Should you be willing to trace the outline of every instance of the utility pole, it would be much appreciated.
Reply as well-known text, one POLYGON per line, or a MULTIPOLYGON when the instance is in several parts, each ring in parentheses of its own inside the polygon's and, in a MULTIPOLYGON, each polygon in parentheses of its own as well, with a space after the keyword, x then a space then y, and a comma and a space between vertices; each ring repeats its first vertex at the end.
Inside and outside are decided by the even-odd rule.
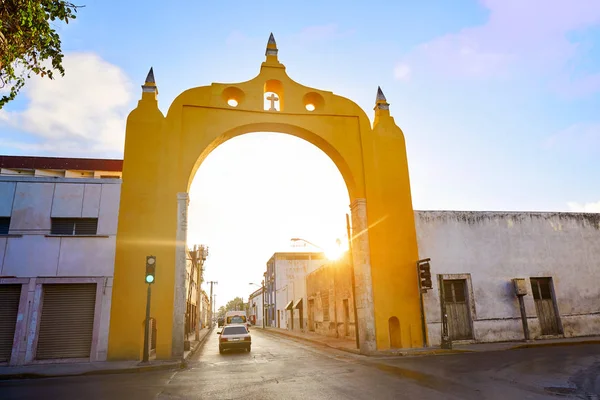
POLYGON ((213 311, 214 307, 213 292, 213 284, 218 284, 218 282, 214 281, 209 281, 208 284, 210 284, 210 293, 211 305, 211 309, 209 319, 212 327, 213 321, 213 311))
POLYGON ((216 296, 218 295, 214 294, 213 297, 212 305, 211 305, 213 309, 212 315, 216 314, 216 296))

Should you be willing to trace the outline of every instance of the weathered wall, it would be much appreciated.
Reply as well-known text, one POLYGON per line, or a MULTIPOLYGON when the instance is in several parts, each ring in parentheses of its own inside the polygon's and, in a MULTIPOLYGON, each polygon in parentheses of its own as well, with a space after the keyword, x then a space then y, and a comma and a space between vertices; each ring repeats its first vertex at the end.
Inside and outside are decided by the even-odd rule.
POLYGON ((308 324, 309 318, 314 319, 314 331, 319 334, 334 337, 345 337, 354 338, 355 332, 355 326, 351 280, 351 267, 346 256, 340 260, 332 261, 306 276, 306 302, 314 300, 314 314, 311 318, 307 306, 305 310, 308 331, 308 324), (347 304, 347 313, 344 300, 347 304))
POLYGON ((468 280, 470 308, 474 331, 474 340, 481 342, 516 340, 523 339, 518 302, 514 294, 511 278, 527 278, 528 292, 524 299, 532 338, 540 337, 541 333, 529 277, 552 277, 556 300, 564 333, 568 337, 574 336, 595 335, 600 334, 600 258, 600 214, 559 213, 483 212, 415 211, 420 258, 431 258, 431 266, 434 288, 424 295, 424 300, 430 344, 440 343, 440 309, 436 273, 464 278, 468 280))
POLYGON ((0 283, 23 283, 22 306, 19 311, 20 318, 27 323, 16 328, 22 344, 10 363, 21 364, 31 362, 34 356, 35 331, 26 329, 41 310, 41 292, 43 283, 74 283, 93 282, 97 284, 98 300, 96 317, 98 321, 93 336, 92 361, 106 360, 107 351, 116 237, 121 179, 54 178, 1 176, 0 181, 0 217, 11 217, 9 235, 0 238, 0 283), (51 217, 83 217, 98 218, 97 235, 88 237, 50 235, 51 217))

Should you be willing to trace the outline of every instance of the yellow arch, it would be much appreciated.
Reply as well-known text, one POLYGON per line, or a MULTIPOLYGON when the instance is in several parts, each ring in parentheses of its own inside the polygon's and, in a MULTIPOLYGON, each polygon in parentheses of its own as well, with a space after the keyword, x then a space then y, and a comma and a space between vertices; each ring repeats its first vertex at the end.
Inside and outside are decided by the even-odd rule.
POLYGON ((268 131, 294 135, 312 143, 327 154, 337 166, 345 181, 351 202, 353 233, 352 244, 357 296, 358 326, 361 351, 365 353, 389 348, 388 319, 397 315, 401 328, 401 343, 407 347, 420 347, 422 343, 421 319, 415 262, 418 256, 404 136, 389 113, 389 105, 379 89, 377 96, 373 128, 364 111, 353 102, 329 92, 303 86, 289 78, 277 57, 277 48, 271 36, 259 74, 250 81, 232 84, 217 83, 184 91, 172 103, 165 118, 158 108, 156 84, 151 70, 142 89, 142 98, 127 119, 122 189, 117 238, 108 359, 140 359, 142 351, 143 336, 138 322, 144 320, 146 286, 143 280, 146 254, 157 256, 156 280, 152 288, 152 315, 157 321, 156 351, 159 359, 180 357, 183 351, 183 321, 185 254, 185 237, 187 229, 187 193, 197 169, 210 152, 229 139, 249 132, 268 131), (265 92, 275 92, 280 102, 280 111, 264 110, 265 92), (235 99, 235 108, 227 103, 235 99))

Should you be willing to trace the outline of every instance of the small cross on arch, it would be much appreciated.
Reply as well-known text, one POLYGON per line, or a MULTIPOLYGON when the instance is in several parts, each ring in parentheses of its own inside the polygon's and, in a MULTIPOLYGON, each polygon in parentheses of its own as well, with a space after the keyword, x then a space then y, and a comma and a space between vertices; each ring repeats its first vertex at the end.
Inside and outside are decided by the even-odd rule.
POLYGON ((276 93, 272 92, 270 93, 265 93, 265 104, 264 109, 270 111, 280 111, 280 100, 276 93))

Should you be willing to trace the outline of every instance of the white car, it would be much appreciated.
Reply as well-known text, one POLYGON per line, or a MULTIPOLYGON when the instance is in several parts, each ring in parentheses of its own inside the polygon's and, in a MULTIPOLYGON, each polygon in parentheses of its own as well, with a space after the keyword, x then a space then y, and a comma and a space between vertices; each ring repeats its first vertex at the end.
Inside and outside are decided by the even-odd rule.
POLYGON ((244 325, 231 325, 229 326, 225 326, 219 334, 219 353, 222 354, 225 350, 236 349, 243 349, 249 352, 251 351, 251 336, 248 331, 244 325))

